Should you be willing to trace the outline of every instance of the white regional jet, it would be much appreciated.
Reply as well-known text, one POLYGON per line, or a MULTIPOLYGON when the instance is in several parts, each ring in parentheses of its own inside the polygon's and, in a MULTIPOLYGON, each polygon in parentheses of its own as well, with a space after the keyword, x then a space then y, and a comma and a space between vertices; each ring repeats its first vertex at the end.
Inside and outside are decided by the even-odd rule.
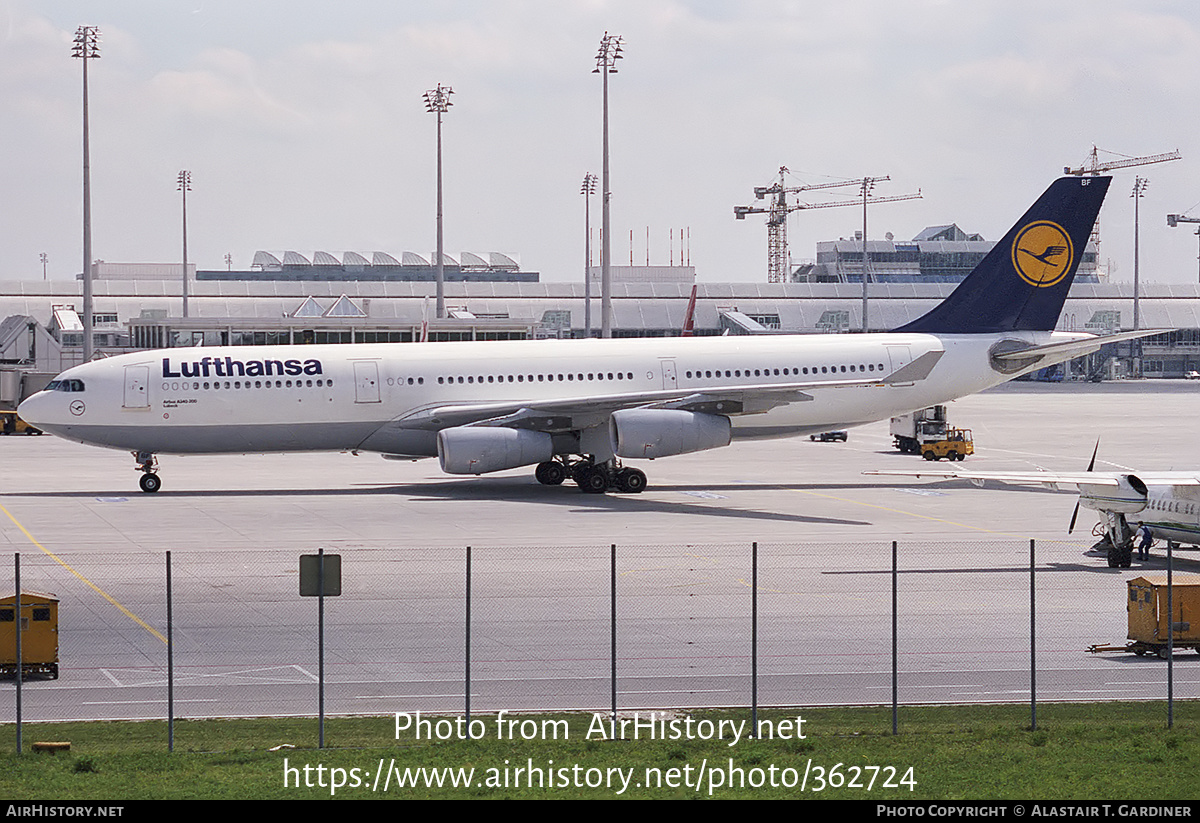
POLYGON ((535 478, 546 485, 560 484, 568 475, 587 492, 640 492, 648 482, 642 470, 621 465, 621 458, 657 458, 726 446, 733 437, 783 437, 863 424, 968 395, 1045 366, 1098 350, 1102 343, 1151 333, 1104 336, 1053 331, 1111 178, 1093 176, 1058 179, 947 299, 919 319, 888 333, 853 335, 757 336, 591 340, 177 348, 126 354, 71 368, 19 406, 23 419, 66 439, 133 451, 146 493, 160 489, 156 454, 369 450, 395 457, 438 457, 445 473, 474 475, 536 464, 535 478))
POLYGON ((1164 540, 1174 546, 1181 544, 1200 546, 1200 472, 1093 472, 1090 467, 1086 472, 1029 471, 1025 472, 979 471, 934 468, 920 471, 886 470, 863 472, 869 475, 898 475, 947 479, 964 479, 981 486, 987 481, 1020 485, 1039 485, 1052 490, 1067 488, 1078 489, 1079 497, 1067 531, 1072 531, 1080 506, 1100 512, 1103 537, 1093 548, 1106 550, 1108 566, 1126 568, 1131 565, 1137 523, 1144 523, 1150 530, 1153 538, 1164 540))

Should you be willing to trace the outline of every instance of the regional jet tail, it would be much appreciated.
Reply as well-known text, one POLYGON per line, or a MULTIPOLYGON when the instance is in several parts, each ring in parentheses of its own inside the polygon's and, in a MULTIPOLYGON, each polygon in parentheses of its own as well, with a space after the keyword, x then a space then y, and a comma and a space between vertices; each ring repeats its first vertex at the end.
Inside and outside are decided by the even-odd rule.
POLYGON ((726 446, 736 437, 788 437, 860 425, 972 394, 1024 373, 1097 350, 1114 337, 1052 332, 1111 178, 1085 177, 1058 179, 951 295, 928 314, 893 332, 855 335, 814 335, 187 348, 132 353, 71 368, 19 407, 22 418, 61 437, 134 452, 144 492, 160 489, 156 454, 366 450, 392 457, 437 457, 445 473, 474 475, 534 465, 537 481, 553 487, 569 477, 586 492, 642 492, 647 475, 621 461, 664 457, 726 446))

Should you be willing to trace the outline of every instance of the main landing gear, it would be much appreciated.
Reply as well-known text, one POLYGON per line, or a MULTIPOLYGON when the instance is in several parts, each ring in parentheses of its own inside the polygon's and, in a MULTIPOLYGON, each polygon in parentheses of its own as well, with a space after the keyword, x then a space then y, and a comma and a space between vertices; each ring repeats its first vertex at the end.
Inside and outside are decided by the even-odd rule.
POLYGON ((630 467, 622 467, 617 459, 597 464, 591 456, 585 456, 575 461, 565 457, 540 463, 535 470, 535 477, 542 485, 559 485, 569 476, 584 492, 596 494, 612 491, 627 493, 640 493, 647 487, 647 477, 643 471, 630 467))
POLYGON ((139 486, 144 493, 156 493, 161 487, 161 480, 157 474, 157 458, 153 453, 141 452, 134 452, 135 459, 138 463, 136 470, 143 472, 142 476, 139 481, 139 486))

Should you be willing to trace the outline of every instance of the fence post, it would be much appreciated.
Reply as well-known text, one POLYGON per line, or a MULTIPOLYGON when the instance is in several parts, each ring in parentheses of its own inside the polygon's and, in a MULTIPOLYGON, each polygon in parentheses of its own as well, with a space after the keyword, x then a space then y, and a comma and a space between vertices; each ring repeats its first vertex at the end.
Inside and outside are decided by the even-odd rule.
POLYGON ((168 720, 168 751, 173 752, 174 737, 173 732, 174 713, 173 694, 174 679, 173 662, 173 617, 171 552, 167 550, 166 555, 166 586, 167 650, 167 698, 168 720))
POLYGON ((22 695, 23 673, 23 656, 21 623, 22 613, 20 565, 20 552, 15 552, 14 557, 14 564, 15 588, 16 594, 14 608, 15 647, 16 655, 16 750, 18 755, 22 754, 22 695))
POLYGON ((1036 731, 1037 726, 1036 675, 1036 575, 1035 540, 1031 538, 1029 542, 1030 556, 1030 682, 1031 706, 1031 730, 1036 731))
POLYGON ((1167 689, 1168 729, 1173 728, 1173 668, 1175 624, 1173 606, 1173 541, 1167 540, 1167 616, 1168 641, 1167 648, 1167 689))
POLYGON ((892 566, 891 570, 892 598, 892 730, 893 735, 898 734, 898 558, 897 541, 892 541, 892 566))
POLYGON ((466 555, 465 600, 465 681, 464 690, 466 727, 470 728, 471 655, 471 621, 472 557, 471 546, 466 546, 466 555))
POLYGON ((758 704, 757 659, 758 643, 757 630, 758 607, 757 600, 758 586, 757 582, 758 564, 758 545, 756 541, 752 543, 752 566, 751 641, 752 717, 752 737, 758 739, 758 719, 757 714, 758 704))
POLYGON ((325 686, 324 663, 324 609, 325 587, 325 568, 323 547, 318 547, 318 603, 319 689, 319 749, 324 749, 324 718, 325 686))
POLYGON ((616 587, 617 579, 617 565, 616 544, 611 544, 610 551, 610 584, 611 618, 610 655, 611 673, 611 687, 612 719, 616 721, 617 711, 617 591, 616 587))

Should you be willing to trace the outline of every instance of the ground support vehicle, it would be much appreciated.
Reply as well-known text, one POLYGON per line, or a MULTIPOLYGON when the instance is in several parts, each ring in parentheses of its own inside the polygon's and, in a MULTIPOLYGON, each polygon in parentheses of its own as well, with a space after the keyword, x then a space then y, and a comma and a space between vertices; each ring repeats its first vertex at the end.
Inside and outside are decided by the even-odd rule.
POLYGON ((926 460, 934 461, 942 459, 962 461, 967 455, 974 454, 973 440, 971 431, 966 429, 948 429, 944 439, 923 443, 920 447, 920 452, 926 460))
POLYGON ((1155 655, 1165 660, 1168 655, 1168 638, 1175 651, 1192 650, 1200 652, 1200 610, 1200 576, 1177 574, 1173 576, 1171 598, 1171 615, 1168 615, 1168 590, 1166 574, 1156 573, 1130 579, 1127 583, 1128 644, 1121 646, 1097 644, 1087 648, 1092 653, 1119 651, 1129 652, 1138 656, 1155 655))
POLYGON ((21 656, 22 679, 37 676, 57 679, 59 671, 58 646, 58 599, 55 595, 36 592, 21 592, 20 621, 16 619, 16 595, 0 599, 0 678, 15 678, 17 670, 16 629, 19 622, 22 643, 21 656))
POLYGON ((21 419, 14 410, 0 410, 0 434, 21 434, 38 435, 43 434, 41 430, 21 419))
POLYGON ((936 442, 945 438, 947 427, 946 408, 943 404, 934 406, 891 418, 890 431, 896 448, 904 453, 915 454, 921 453, 921 446, 927 442, 936 442))

